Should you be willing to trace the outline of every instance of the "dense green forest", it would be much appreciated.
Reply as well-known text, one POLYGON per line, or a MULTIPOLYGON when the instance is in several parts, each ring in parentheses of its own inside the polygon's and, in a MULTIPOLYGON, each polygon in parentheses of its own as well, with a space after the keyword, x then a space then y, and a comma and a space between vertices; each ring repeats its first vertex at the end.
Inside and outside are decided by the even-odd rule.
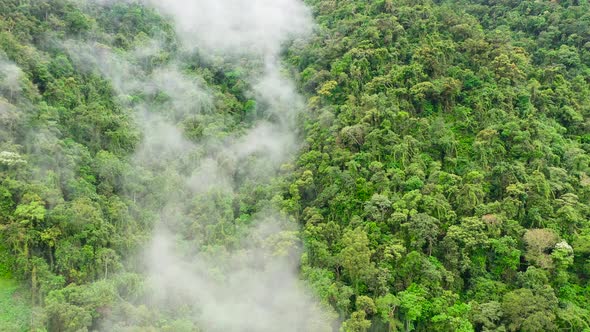
MULTIPOLYGON (((173 20, 146 1, 4 0, 0 2, 0 331, 279 331, 268 324, 218 323, 224 320, 256 320, 257 314, 237 318, 231 294, 243 280, 226 274, 247 274, 232 262, 258 258, 257 248, 269 249, 262 255, 295 261, 297 281, 310 292, 333 331, 590 331, 590 4, 585 0, 305 0, 315 23, 310 33, 282 43, 280 75, 291 79, 300 96, 264 95, 276 85, 252 82, 266 70, 260 57, 237 53, 226 57, 187 47, 173 20), (142 258, 164 218, 184 256, 197 255, 211 264, 194 264, 228 285, 229 291, 195 292, 196 297, 220 296, 219 313, 190 302, 155 302, 148 272, 161 262, 142 258), (249 138, 274 126, 292 129, 295 149, 282 155, 287 146, 249 138), (280 224, 280 231, 267 237, 256 233, 257 224, 280 224), (302 110, 286 117, 279 114, 284 105, 302 110)), ((255 295, 282 275, 269 269, 260 289, 248 283, 246 295, 273 304, 273 294, 259 298, 255 295)), ((324 326, 294 323, 286 326, 294 331, 331 330, 324 326)), ((268 134, 267 141, 291 140, 268 134)), ((179 285, 197 279, 177 277, 179 285)), ((279 299, 298 297, 277 291, 279 299)), ((291 310, 301 312, 301 300, 291 310)))

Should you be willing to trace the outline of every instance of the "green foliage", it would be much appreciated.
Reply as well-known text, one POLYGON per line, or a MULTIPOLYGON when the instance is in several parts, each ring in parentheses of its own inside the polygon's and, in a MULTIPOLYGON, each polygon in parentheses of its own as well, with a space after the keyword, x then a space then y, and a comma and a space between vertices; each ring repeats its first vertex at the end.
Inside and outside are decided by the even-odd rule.
MULTIPOLYGON (((461 331, 554 330, 585 326, 584 310, 588 310, 588 304, 572 305, 570 299, 583 294, 588 285, 588 257, 585 241, 588 230, 588 152, 585 124, 590 113, 588 66, 589 52, 584 38, 590 36, 589 2, 511 1, 339 1, 309 0, 321 29, 308 46, 291 49, 288 55, 301 73, 301 87, 310 97, 310 112, 305 116, 306 143, 295 169, 300 180, 308 170, 314 173, 314 195, 299 198, 300 210, 313 212, 313 222, 302 220, 309 260, 303 262, 306 268, 335 270, 334 279, 352 285, 357 299, 372 298, 377 309, 376 330, 461 331), (328 236, 320 231, 329 224, 334 226, 328 236)), ((363 325, 358 306, 348 308, 346 326, 363 325)))
MULTIPOLYGON (((213 190, 195 195, 178 195, 178 206, 161 206, 186 171, 186 164, 204 156, 183 157, 157 172, 139 167, 132 161, 142 139, 130 108, 139 103, 151 102, 156 113, 173 118, 189 140, 226 138, 243 131, 265 113, 265 106, 253 100, 244 73, 255 66, 244 59, 242 68, 232 68, 179 52, 173 26, 162 17, 138 3, 119 2, 105 6, 70 0, 42 1, 5 0, 0 3, 0 258, 0 322, 14 331, 40 327, 57 331, 96 330, 99 321, 121 315, 140 330, 195 331, 194 322, 181 317, 169 317, 135 304, 143 291, 132 256, 147 242, 157 212, 186 205, 175 225, 189 242, 207 250, 230 250, 239 244, 245 229, 268 201, 300 224, 304 248, 300 273, 321 301, 332 306, 340 315, 343 331, 582 331, 590 329, 590 223, 590 140, 588 135, 590 110, 590 4, 586 1, 507 1, 307 0, 319 27, 308 44, 295 43, 283 52, 309 107, 297 120, 303 145, 297 158, 284 165, 279 176, 261 185, 250 184, 240 172, 233 174, 241 189, 233 195, 213 190), (124 57, 155 38, 162 49, 145 57, 140 66, 149 73, 176 62, 212 92, 215 111, 183 116, 165 114, 172 97, 162 92, 117 96, 113 85, 98 73, 80 67, 58 45, 67 40, 99 42, 104 49, 124 57)), ((297 232, 283 232, 265 244, 284 256, 298 239, 297 232)), ((245 161, 244 169, 252 168, 253 161, 245 161)))

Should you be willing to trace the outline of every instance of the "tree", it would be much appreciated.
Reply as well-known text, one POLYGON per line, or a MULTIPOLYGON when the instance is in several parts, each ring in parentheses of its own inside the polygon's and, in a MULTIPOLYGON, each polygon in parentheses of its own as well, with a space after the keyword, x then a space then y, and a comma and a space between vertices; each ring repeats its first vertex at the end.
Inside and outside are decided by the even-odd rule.
POLYGON ((474 332, 475 330, 469 318, 472 309, 469 304, 461 303, 458 302, 443 309, 442 312, 432 317, 432 321, 437 330, 441 331, 474 332))
POLYGON ((422 250, 425 244, 427 244, 427 252, 429 256, 431 255, 433 246, 439 234, 439 228, 440 222, 439 220, 424 213, 419 213, 410 217, 409 221, 401 225, 406 232, 408 240, 408 247, 418 250, 422 250))
POLYGON ((371 321, 366 319, 365 320, 366 315, 365 311, 359 310, 361 311, 356 311, 352 313, 350 318, 342 324, 342 326, 340 329, 341 332, 367 332, 371 325, 371 321))
POLYGON ((356 306, 357 310, 363 310, 369 316, 371 316, 377 312, 377 309, 373 300, 373 299, 367 296, 362 295, 362 296, 357 297, 356 302, 356 306))
POLYGON ((399 293, 398 295, 400 306, 400 312, 404 322, 404 330, 408 332, 415 330, 415 323, 427 312, 428 301, 426 298, 426 290, 420 286, 412 283, 406 290, 399 293))
POLYGON ((458 206, 458 210, 467 215, 471 214, 477 206, 483 203, 485 195, 483 184, 484 177, 482 173, 477 171, 471 171, 463 178, 463 182, 457 194, 456 203, 458 206))
POLYGON ((389 293, 381 297, 377 298, 375 302, 377 310, 380 316, 383 321, 387 322, 389 331, 397 331, 397 327, 399 322, 397 319, 397 309, 399 308, 400 300, 392 294, 389 293))
POLYGON ((104 268, 104 279, 107 279, 109 274, 109 266, 111 269, 111 271, 115 270, 121 267, 117 253, 113 249, 107 248, 102 248, 98 250, 96 255, 97 263, 104 268))
POLYGON ((483 304, 475 303, 474 302, 473 307, 472 320, 477 330, 488 331, 501 331, 505 330, 501 323, 504 314, 502 310, 502 304, 495 301, 490 302, 482 303, 483 304))
POLYGON ((365 212, 367 216, 372 220, 379 222, 384 222, 387 218, 391 210, 391 202, 386 195, 374 194, 371 198, 365 205, 365 212))
POLYGON ((527 252, 525 256, 529 261, 543 268, 548 268, 552 267, 552 261, 550 255, 545 252, 549 249, 553 248, 558 241, 558 237, 553 230, 545 229, 531 229, 526 232, 524 236, 524 240, 527 245, 527 252))
POLYGON ((557 306, 558 301, 553 291, 548 285, 544 287, 536 290, 526 289, 522 288, 508 293, 504 296, 502 304, 503 310, 508 321, 508 327, 509 331, 525 331, 529 332, 554 330, 556 327, 555 322, 556 316, 554 311, 557 306))
POLYGON ((349 276, 357 291, 358 291, 362 283, 368 281, 370 277, 374 274, 375 268, 374 264, 371 260, 372 251, 369 247, 369 241, 366 233, 362 228, 358 227, 353 230, 349 230, 344 233, 342 240, 342 244, 343 248, 339 255, 339 261, 344 270, 349 276))

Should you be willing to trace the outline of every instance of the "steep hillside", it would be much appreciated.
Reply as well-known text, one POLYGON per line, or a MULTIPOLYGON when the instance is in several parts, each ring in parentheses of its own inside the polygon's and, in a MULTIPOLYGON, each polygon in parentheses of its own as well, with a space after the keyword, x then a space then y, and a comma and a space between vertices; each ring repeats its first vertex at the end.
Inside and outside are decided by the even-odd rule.
POLYGON ((216 0, 170 1, 4 0, 0 6, 0 331, 327 331, 590 331, 590 4, 586 1, 507 1, 306 0, 244 1, 216 0))
POLYGON ((292 213, 300 216, 307 250, 303 260, 303 273, 325 300, 331 303, 345 320, 344 331, 386 330, 449 331, 550 331, 565 329, 580 331, 590 328, 589 246, 589 160, 590 7, 586 1, 311 1, 320 28, 311 45, 291 50, 289 60, 301 71, 301 88, 310 96, 305 135, 307 144, 297 163, 299 175, 291 186, 292 213))

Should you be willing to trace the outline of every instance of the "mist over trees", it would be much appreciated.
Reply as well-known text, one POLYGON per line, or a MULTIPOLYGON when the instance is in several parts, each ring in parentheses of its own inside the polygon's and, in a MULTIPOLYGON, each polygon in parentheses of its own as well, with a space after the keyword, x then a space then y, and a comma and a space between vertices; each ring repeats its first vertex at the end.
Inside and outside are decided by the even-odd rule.
POLYGON ((587 1, 225 0, 159 1, 151 0, 0 0, 0 331, 590 331, 590 5, 587 1))

